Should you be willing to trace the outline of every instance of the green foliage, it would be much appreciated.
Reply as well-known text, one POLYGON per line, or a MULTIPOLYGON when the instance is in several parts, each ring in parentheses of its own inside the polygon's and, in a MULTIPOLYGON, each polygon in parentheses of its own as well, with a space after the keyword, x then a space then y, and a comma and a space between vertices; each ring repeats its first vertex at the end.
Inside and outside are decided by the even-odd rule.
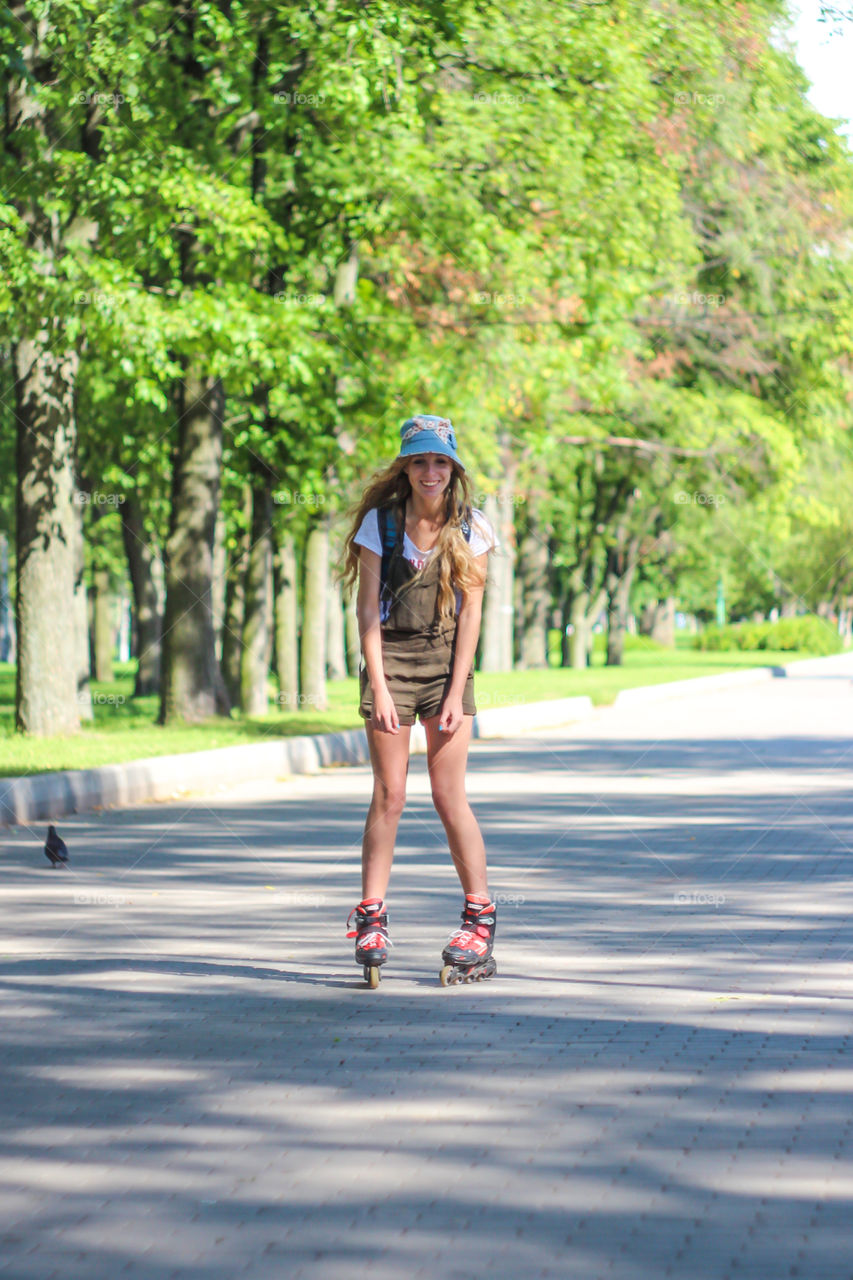
MULTIPOLYGON (((671 661, 672 651, 668 646, 662 645, 650 637, 637 634, 628 633, 625 638, 624 650, 626 654, 658 654, 664 657, 668 656, 671 661)), ((593 639, 593 657, 602 657, 606 654, 607 638, 604 633, 596 633, 593 639)))
MULTIPOLYGON (((276 737, 288 737, 362 727, 363 722, 357 711, 358 683, 353 679, 328 683, 329 708, 326 712, 295 711, 255 717, 214 718, 198 726, 161 727, 153 724, 157 702, 155 697, 133 698, 133 664, 117 664, 116 679, 108 684, 93 682, 95 721, 78 736, 22 740, 14 731, 14 668, 0 662, 0 777, 83 767, 252 743, 276 737)), ((728 672, 790 659, 790 653, 730 653, 636 650, 627 654, 624 667, 604 667, 602 653, 588 670, 536 670, 476 674, 475 691, 478 710, 577 696, 589 696, 595 705, 610 705, 621 690, 728 672)))
POLYGON ((836 629, 815 614, 781 619, 775 622, 733 624, 721 627, 709 626, 696 637, 693 643, 695 649, 703 651, 758 651, 771 650, 828 656, 842 651, 842 643, 836 629))
MULTIPOLYGON (((850 521, 843 498, 853 483, 847 436, 853 362, 852 161, 846 144, 808 103, 806 79, 774 33, 787 14, 776 0, 553 2, 546 0, 389 0, 298 6, 245 1, 177 10, 157 0, 44 4, 25 6, 40 39, 34 89, 53 130, 44 137, 32 119, 10 133, 0 159, 0 340, 6 348, 50 314, 52 347, 72 344, 82 357, 77 389, 82 489, 140 500, 150 538, 162 547, 169 519, 178 383, 187 360, 225 384, 222 496, 226 549, 233 552, 245 522, 244 487, 259 460, 275 480, 275 523, 301 543, 317 509, 338 519, 369 473, 396 453, 398 422, 419 408, 451 414, 476 487, 490 493, 508 468, 537 528, 547 529, 552 598, 558 612, 584 591, 594 612, 614 549, 636 555, 631 608, 670 594, 703 619, 712 617, 718 577, 736 617, 792 600, 811 610, 828 601, 839 614, 853 595, 850 521), (350 297, 336 299, 346 261, 358 267, 350 297), (55 270, 35 225, 57 229, 55 270)), ((89 559, 122 574, 117 519, 98 520, 94 505, 85 511, 89 559)), ((7 89, 26 70, 25 27, 0 23, 7 89)), ((0 466, 0 519, 9 534, 14 520, 11 466, 0 466)))

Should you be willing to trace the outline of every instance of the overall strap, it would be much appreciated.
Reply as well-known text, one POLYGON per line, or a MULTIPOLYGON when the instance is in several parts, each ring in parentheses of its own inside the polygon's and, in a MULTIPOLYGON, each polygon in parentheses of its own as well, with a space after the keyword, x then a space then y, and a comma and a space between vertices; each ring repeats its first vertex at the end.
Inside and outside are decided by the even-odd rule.
POLYGON ((392 518, 392 509, 386 506, 378 509, 377 514, 382 551, 380 575, 380 596, 384 590, 387 579, 391 557, 397 542, 398 532, 396 525, 396 520, 392 518))
MULTIPOLYGON (((392 554, 398 541, 402 542, 402 530, 392 516, 392 508, 387 506, 377 508, 377 516, 382 552, 380 574, 380 596, 384 590, 388 575, 388 571, 392 554)), ((464 516, 459 523, 466 541, 470 543, 472 532, 472 526, 464 516)))

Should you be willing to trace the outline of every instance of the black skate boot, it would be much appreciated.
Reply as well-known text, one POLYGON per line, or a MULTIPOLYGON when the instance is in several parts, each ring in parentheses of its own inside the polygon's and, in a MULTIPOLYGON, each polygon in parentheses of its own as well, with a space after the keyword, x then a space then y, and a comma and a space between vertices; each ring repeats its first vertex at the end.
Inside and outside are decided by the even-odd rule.
POLYGON ((445 986, 485 979, 496 974, 496 965, 492 953, 496 923, 496 907, 493 902, 485 901, 475 895, 466 895, 465 906, 461 917, 462 926, 453 933, 442 953, 442 958, 445 963, 440 972, 440 983, 445 986))
POLYGON ((362 965, 365 979, 371 989, 377 988, 380 981, 381 967, 387 960, 387 948, 392 945, 388 932, 388 917, 383 899, 375 898, 365 899, 352 910, 347 921, 348 931, 346 937, 356 938, 355 951, 356 963, 362 965), (349 927, 355 916, 355 928, 349 927))

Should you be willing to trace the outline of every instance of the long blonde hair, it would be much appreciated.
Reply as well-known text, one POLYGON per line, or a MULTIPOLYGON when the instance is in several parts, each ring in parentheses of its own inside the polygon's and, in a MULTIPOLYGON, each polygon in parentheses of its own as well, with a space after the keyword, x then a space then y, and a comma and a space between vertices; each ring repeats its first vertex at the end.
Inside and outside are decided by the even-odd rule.
MULTIPOLYGON (((471 525, 472 515, 469 484, 465 472, 451 459, 452 473, 444 497, 444 521, 435 546, 435 555, 439 562, 438 610, 440 618, 452 618, 455 613, 455 589, 459 590, 463 596, 484 584, 485 574, 473 555, 462 529, 463 519, 471 525)), ((402 519, 406 501, 411 495, 412 488, 405 469, 410 457, 398 457, 388 466, 374 475, 359 502, 352 510, 353 522, 344 544, 344 565, 337 575, 348 592, 354 587, 359 571, 359 547, 354 538, 368 512, 373 508, 390 506, 392 518, 402 519)))

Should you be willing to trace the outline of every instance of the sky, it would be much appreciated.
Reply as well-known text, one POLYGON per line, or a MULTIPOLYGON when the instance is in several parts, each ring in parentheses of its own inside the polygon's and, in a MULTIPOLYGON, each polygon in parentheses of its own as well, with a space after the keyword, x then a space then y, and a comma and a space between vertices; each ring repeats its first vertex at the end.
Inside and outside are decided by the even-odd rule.
MULTIPOLYGON (((796 58, 813 85, 808 98, 819 112, 831 118, 840 118, 845 122, 838 128, 853 141, 853 20, 836 23, 818 21, 821 9, 820 0, 791 0, 790 10, 798 16, 790 32, 796 58)), ((836 0, 839 8, 843 4, 836 0)))

